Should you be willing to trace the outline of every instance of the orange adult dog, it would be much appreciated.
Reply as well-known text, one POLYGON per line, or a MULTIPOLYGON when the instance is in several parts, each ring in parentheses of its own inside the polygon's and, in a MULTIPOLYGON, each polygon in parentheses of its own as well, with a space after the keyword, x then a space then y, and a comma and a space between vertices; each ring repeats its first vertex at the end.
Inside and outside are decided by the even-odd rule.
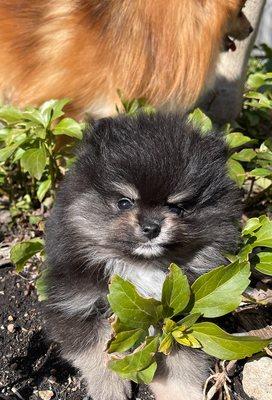
POLYGON ((99 117, 114 114, 119 100, 116 89, 121 90, 125 98, 145 97, 151 105, 169 110, 187 110, 194 105, 206 88, 212 85, 216 61, 220 51, 226 47, 233 48, 234 44, 229 36, 242 40, 249 34, 252 28, 241 10, 244 4, 244 0, 65 0, 0 0, 0 46, 1 52, 0 75, 0 94, 3 102, 11 102, 20 106, 30 104, 37 105, 50 98, 68 97, 72 99, 71 114, 80 118, 86 112, 95 117, 99 117))

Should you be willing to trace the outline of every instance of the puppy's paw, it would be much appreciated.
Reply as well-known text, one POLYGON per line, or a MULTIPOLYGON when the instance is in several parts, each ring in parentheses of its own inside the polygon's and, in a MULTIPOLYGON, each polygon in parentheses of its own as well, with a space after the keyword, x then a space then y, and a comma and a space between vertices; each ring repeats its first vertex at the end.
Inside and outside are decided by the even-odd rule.
POLYGON ((131 382, 127 381, 123 381, 118 379, 118 380, 110 382, 106 380, 99 385, 88 385, 88 393, 91 397, 92 400, 128 400, 132 398, 132 393, 131 382))

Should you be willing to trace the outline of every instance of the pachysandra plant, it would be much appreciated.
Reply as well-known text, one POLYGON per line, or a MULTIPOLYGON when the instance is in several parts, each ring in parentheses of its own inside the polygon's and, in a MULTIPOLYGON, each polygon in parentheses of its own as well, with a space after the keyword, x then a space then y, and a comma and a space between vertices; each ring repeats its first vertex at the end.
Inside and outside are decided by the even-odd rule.
POLYGON ((240 303, 243 291, 249 286, 250 267, 248 262, 237 260, 230 265, 219 267, 201 276, 190 286, 186 277, 177 265, 171 264, 163 285, 161 301, 150 298, 144 298, 139 294, 133 284, 117 275, 113 277, 109 286, 108 300, 114 314, 111 318, 111 323, 113 335, 107 346, 107 351, 112 356, 107 366, 125 379, 129 379, 138 383, 151 383, 157 368, 156 353, 162 353, 167 357, 176 346, 186 346, 199 349, 214 357, 227 360, 241 359, 260 351, 270 342, 254 336, 239 336, 228 333, 206 318, 214 318, 222 316, 236 309, 240 303))

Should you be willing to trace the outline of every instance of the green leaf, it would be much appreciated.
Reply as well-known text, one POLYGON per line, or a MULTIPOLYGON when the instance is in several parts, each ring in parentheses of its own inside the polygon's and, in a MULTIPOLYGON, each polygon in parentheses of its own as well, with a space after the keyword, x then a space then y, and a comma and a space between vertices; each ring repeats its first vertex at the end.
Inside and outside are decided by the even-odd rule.
POLYGON ((47 192, 48 192, 51 187, 51 179, 50 177, 46 180, 41 182, 39 185, 37 192, 37 196, 39 201, 42 202, 47 192))
POLYGON ((247 235, 251 234, 255 231, 262 225, 258 218, 250 218, 246 223, 242 231, 242 235, 247 235))
POLYGON ((15 162, 21 159, 22 155, 26 152, 25 151, 23 148, 19 147, 15 152, 13 159, 13 162, 15 162))
POLYGON ((1 149, 0 150, 0 162, 6 161, 16 150, 24 141, 25 140, 21 140, 9 146, 5 147, 1 149))
POLYGON ((200 313, 193 313, 195 314, 190 314, 185 317, 178 322, 178 325, 182 326, 184 330, 188 329, 189 328, 194 324, 195 324, 198 319, 199 319, 202 314, 200 313))
POLYGON ((270 340, 264 340, 254 336, 237 336, 229 334, 214 324, 209 322, 203 322, 193 325, 193 334, 201 344, 204 351, 208 354, 223 360, 233 360, 242 359, 260 351, 269 344, 270 340))
POLYGON ((247 287, 249 283, 250 269, 249 264, 246 262, 241 263, 237 261, 232 264, 216 268, 198 278, 193 284, 191 288, 195 298, 195 302, 191 311, 191 313, 200 313, 204 316, 210 318, 218 317, 226 314, 234 310, 241 303, 241 295, 247 287))
POLYGON ((263 189, 266 189, 271 186, 272 182, 272 180, 270 179, 265 178, 261 177, 256 179, 256 184, 263 189))
POLYGON ((252 141, 252 139, 250 137, 246 136, 239 132, 234 132, 227 134, 225 138, 227 143, 230 148, 234 148, 242 146, 247 143, 253 142, 252 141))
POLYGON ((170 354, 171 350, 172 350, 173 342, 173 337, 171 333, 167 333, 162 335, 162 339, 160 343, 160 345, 158 351, 163 353, 166 355, 170 354))
POLYGON ((250 255, 252 251, 254 246, 250 244, 248 244, 243 247, 242 248, 238 254, 238 259, 242 262, 247 261, 245 262, 249 261, 249 255, 250 255))
POLYGON ((254 107, 258 109, 263 108, 267 109, 271 109, 271 105, 272 103, 268 97, 264 94, 259 92, 250 91, 245 94, 246 99, 247 98, 252 99, 251 101, 247 101, 243 104, 253 107, 254 107))
POLYGON ((272 251, 268 252, 261 252, 256 255, 256 257, 258 260, 256 264, 255 265, 256 270, 257 270, 262 273, 265 274, 272 276, 272 251))
POLYGON ((165 318, 164 321, 163 328, 162 328, 164 333, 171 333, 173 330, 177 325, 175 322, 168 318, 165 318))
POLYGON ((124 352, 132 348, 136 344, 147 336, 148 332, 145 330, 138 328, 139 329, 135 329, 121 332, 116 334, 116 336, 109 342, 108 347, 107 349, 108 353, 117 352, 124 352))
POLYGON ((57 124, 53 130, 53 134, 56 135, 62 135, 64 134, 71 137, 74 137, 80 140, 82 139, 82 132, 81 125, 74 120, 70 118, 64 118, 57 124))
POLYGON ((257 177, 267 177, 272 175, 272 171, 268 169, 264 168, 256 168, 251 171, 250 172, 250 176, 257 177))
POLYGON ((166 315, 166 316, 170 317, 178 314, 185 309, 190 299, 190 288, 187 277, 183 274, 180 268, 176 264, 171 264, 169 268, 170 272, 167 276, 164 282, 162 290, 162 302, 166 315))
POLYGON ((257 89, 265 84, 265 75, 261 73, 257 73, 249 75, 247 82, 247 84, 250 88, 255 89, 257 89))
POLYGON ((23 119, 34 122, 39 128, 41 126, 45 128, 48 126, 45 119, 41 112, 37 109, 33 107, 27 107, 23 113, 23 119))
POLYGON ((157 368, 157 364, 155 360, 153 363, 149 365, 150 366, 145 369, 140 371, 130 373, 130 374, 125 378, 131 380, 137 383, 147 384, 151 383, 155 374, 157 368))
POLYGON ((141 328, 145 329, 153 324, 157 324, 161 317, 161 303, 157 300, 140 296, 136 290, 133 284, 125 280, 119 276, 115 275, 112 278, 109 288, 108 300, 112 310, 124 324, 131 328, 141 328))
POLYGON ((180 344, 188 347, 197 348, 201 348, 201 344, 199 342, 194 336, 194 335, 190 333, 185 333, 177 330, 172 333, 172 334, 175 340, 180 344))
POLYGON ((36 281, 35 285, 38 296, 38 300, 40 301, 44 301, 47 300, 47 278, 49 270, 48 268, 47 268, 42 271, 40 276, 36 281))
POLYGON ((10 253, 10 257, 13 264, 15 264, 16 268, 18 272, 22 271, 28 260, 34 255, 38 253, 43 250, 44 246, 43 241, 38 238, 34 238, 36 239, 31 239, 27 241, 15 244, 12 248, 10 253))
POLYGON ((212 129, 213 128, 211 119, 203 112, 198 108, 196 108, 193 112, 189 114, 189 116, 188 120, 197 128, 201 130, 201 132, 205 134, 206 133, 211 131, 212 129))
POLYGON ((66 98, 59 100, 51 100, 47 101, 41 105, 39 109, 42 115, 45 122, 46 127, 53 121, 58 118, 65 114, 62 110, 65 105, 70 102, 70 100, 66 98))
POLYGON ((239 152, 237 152, 232 155, 231 158, 238 161, 250 162, 253 158, 255 158, 257 154, 256 153, 253 149, 243 149, 239 152))
POLYGON ((119 374, 122 378, 126 379, 130 379, 137 383, 146 383, 146 384, 151 382, 155 373, 157 366, 156 362, 154 360, 154 355, 158 349, 159 341, 159 337, 148 337, 144 343, 131 354, 128 355, 121 358, 114 357, 109 361, 108 366, 109 368, 119 374))
POLYGON ((266 160, 272 162, 272 152, 270 151, 265 151, 257 153, 257 158, 260 160, 266 160))
POLYGON ((12 123, 20 122, 22 119, 22 112, 18 109, 12 106, 7 105, 5 106, 0 107, 0 120, 2 120, 9 124, 14 124, 12 123))
POLYGON ((40 179, 44 171, 46 164, 47 158, 45 149, 43 146, 39 148, 34 148, 26 150, 20 160, 22 168, 27 171, 28 171, 31 176, 36 178, 38 180, 40 179))
POLYGON ((269 220, 265 220, 262 225, 260 229, 256 232, 255 231, 254 236, 256 236, 256 239, 254 243, 254 247, 260 246, 267 247, 272 247, 272 221, 269 220))
POLYGON ((42 127, 37 127, 35 130, 35 136, 39 138, 44 139, 46 138, 46 133, 47 135, 46 129, 42 127))
POLYGON ((228 161, 227 166, 228 164, 229 177, 235 182, 240 189, 242 187, 245 180, 245 171, 242 165, 237 161, 231 158, 228 161))

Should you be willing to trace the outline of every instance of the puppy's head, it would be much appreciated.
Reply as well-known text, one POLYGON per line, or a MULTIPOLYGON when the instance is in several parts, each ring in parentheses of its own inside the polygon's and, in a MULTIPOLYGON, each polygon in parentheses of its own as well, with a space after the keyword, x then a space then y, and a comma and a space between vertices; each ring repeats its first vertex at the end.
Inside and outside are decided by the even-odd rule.
POLYGON ((59 195, 55 213, 61 212, 63 222, 61 240, 66 240, 69 248, 93 261, 103 262, 110 258, 135 259, 148 260, 167 256, 171 259, 176 256, 183 257, 192 256, 205 246, 223 247, 226 251, 235 240, 234 220, 239 214, 237 206, 237 194, 232 183, 227 176, 225 167, 226 155, 226 147, 219 135, 214 133, 203 136, 184 119, 174 115, 170 116, 157 115, 151 116, 142 115, 133 118, 123 117, 101 120, 87 133, 77 161, 68 176, 59 195))

